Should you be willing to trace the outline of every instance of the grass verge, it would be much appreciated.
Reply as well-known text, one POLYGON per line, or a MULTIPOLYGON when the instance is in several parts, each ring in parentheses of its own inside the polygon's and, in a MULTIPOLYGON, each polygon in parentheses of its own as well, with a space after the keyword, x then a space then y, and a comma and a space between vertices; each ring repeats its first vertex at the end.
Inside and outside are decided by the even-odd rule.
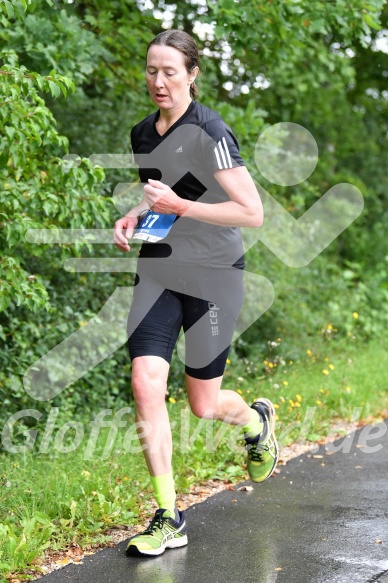
MULTIPOLYGON (((149 480, 136 434, 133 410, 121 409, 116 411, 108 410, 96 413, 94 419, 74 420, 52 426, 40 424, 36 435, 31 434, 30 443, 24 452, 2 454, 0 458, 0 578, 30 579, 29 569, 39 570, 39 562, 46 549, 61 549, 74 542, 84 547, 89 544, 108 540, 104 533, 111 527, 128 526, 144 519, 153 504, 149 480)), ((336 419, 361 420, 371 416, 378 419, 381 411, 388 406, 388 371, 385 365, 387 339, 376 339, 362 346, 350 339, 327 342, 321 338, 302 348, 294 361, 282 347, 281 339, 274 339, 264 363, 246 359, 229 362, 225 375, 224 388, 237 390, 248 403, 259 395, 269 397, 275 404, 278 418, 277 433, 281 447, 298 441, 313 442, 326 437, 336 419)), ((183 391, 168 400, 174 443, 174 466, 177 490, 186 493, 192 484, 212 479, 227 479, 237 482, 247 477, 243 461, 243 446, 240 429, 219 423, 197 419, 191 415, 183 391)))

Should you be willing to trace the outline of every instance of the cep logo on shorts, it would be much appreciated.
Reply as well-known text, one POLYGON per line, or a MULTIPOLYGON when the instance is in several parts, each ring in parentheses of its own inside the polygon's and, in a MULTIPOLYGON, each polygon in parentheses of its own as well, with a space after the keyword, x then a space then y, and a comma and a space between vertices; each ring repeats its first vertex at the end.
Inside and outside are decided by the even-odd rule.
POLYGON ((217 312, 219 309, 216 305, 216 304, 212 302, 208 302, 209 314, 211 327, 212 335, 213 336, 219 335, 218 322, 218 316, 217 312))

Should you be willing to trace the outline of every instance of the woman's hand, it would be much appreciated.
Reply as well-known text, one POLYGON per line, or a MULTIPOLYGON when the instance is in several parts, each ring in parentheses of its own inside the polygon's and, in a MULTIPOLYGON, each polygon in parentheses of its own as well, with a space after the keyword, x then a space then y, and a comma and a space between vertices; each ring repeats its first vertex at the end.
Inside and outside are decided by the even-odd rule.
POLYGON ((144 195, 143 199, 148 205, 152 211, 164 214, 174 214, 179 215, 183 214, 185 201, 175 194, 175 192, 167 185, 157 180, 149 179, 147 184, 144 187, 144 195))
POLYGON ((128 243, 128 239, 131 239, 135 228, 136 228, 138 220, 138 216, 125 216, 115 222, 113 241, 116 247, 125 252, 130 252, 130 247, 128 243))

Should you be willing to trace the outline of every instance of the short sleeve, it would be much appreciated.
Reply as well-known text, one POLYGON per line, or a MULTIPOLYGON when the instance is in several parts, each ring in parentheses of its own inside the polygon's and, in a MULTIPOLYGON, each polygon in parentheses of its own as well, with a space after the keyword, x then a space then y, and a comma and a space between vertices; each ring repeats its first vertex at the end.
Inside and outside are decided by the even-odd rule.
POLYGON ((132 155, 132 159, 134 162, 134 154, 136 153, 138 137, 137 130, 137 126, 134 126, 131 130, 130 134, 130 138, 132 155))
POLYGON ((211 167, 213 173, 218 170, 227 169, 245 165, 240 155, 238 142, 231 129, 230 129, 221 118, 209 121, 204 128, 204 135, 202 137, 202 155, 203 163, 211 167))
POLYGON ((137 158, 136 156, 139 152, 139 145, 141 134, 142 127, 142 123, 140 122, 132 128, 130 135, 131 147, 132 163, 137 164, 138 164, 137 158))

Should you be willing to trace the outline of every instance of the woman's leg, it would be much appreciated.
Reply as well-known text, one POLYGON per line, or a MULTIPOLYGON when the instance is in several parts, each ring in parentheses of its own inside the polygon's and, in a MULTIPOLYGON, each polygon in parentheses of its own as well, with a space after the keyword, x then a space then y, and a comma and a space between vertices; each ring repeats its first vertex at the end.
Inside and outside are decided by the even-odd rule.
POLYGON ((247 467, 250 478, 255 482, 262 482, 268 479, 274 472, 278 458, 278 446, 274 432, 276 415, 272 402, 265 398, 258 399, 249 407, 238 393, 228 390, 220 390, 222 378, 221 376, 206 380, 193 377, 186 373, 186 384, 189 402, 193 413, 200 418, 219 420, 232 425, 239 425, 243 428, 248 453, 247 460, 247 467))
POLYGON ((172 438, 168 414, 165 401, 170 358, 182 323, 182 309, 180 300, 171 292, 162 288, 160 283, 153 280, 150 275, 143 269, 140 274, 139 283, 135 288, 134 297, 128 322, 128 346, 132 364, 132 388, 135 402, 137 427, 156 500, 159 507, 169 510, 173 517, 175 513, 175 489, 172 471, 172 438))
POLYGON ((132 387, 136 411, 137 430, 149 472, 151 476, 163 475, 171 472, 172 446, 171 430, 168 413, 165 401, 169 368, 169 363, 161 357, 155 356, 141 356, 133 359, 132 366, 132 387))
POLYGON ((220 390, 222 380, 222 376, 211 379, 205 380, 192 377, 186 374, 186 384, 189 402, 194 415, 201 418, 217 420, 233 425, 240 425, 244 432, 245 437, 255 437, 262 433, 264 426, 262 418, 257 415, 257 411, 248 405, 239 394, 231 390, 220 390))
POLYGON ((194 415, 202 418, 219 420, 234 425, 239 425, 244 426, 250 423, 252 411, 250 407, 237 392, 230 390, 220 390, 223 377, 221 376, 206 380, 195 378, 186 374, 186 388, 191 409, 194 415))
POLYGON ((234 425, 240 425, 244 433, 247 452, 247 470, 253 482, 263 482, 273 474, 278 458, 278 448, 274 432, 276 416, 273 404, 267 398, 258 398, 250 407, 237 392, 229 390, 220 390, 226 362, 243 296, 243 282, 241 269, 216 271, 205 270, 201 273, 196 273, 197 280, 204 289, 200 289, 197 296, 186 296, 183 300, 183 326, 185 334, 185 365, 187 393, 191 408, 195 415, 202 418, 218 420, 234 425), (212 301, 200 299, 210 297, 212 301))
POLYGON ((136 409, 136 418, 139 436, 150 475, 155 497, 159 507, 149 525, 144 531, 131 537, 128 542, 126 551, 127 555, 137 555, 156 556, 162 554, 167 547, 174 548, 185 546, 188 542, 187 535, 187 530, 184 513, 177 510, 175 504, 176 496, 171 462, 172 454, 172 441, 171 430, 168 413, 165 401, 169 363, 163 358, 156 356, 140 356, 134 358, 132 362, 132 386, 136 409))

